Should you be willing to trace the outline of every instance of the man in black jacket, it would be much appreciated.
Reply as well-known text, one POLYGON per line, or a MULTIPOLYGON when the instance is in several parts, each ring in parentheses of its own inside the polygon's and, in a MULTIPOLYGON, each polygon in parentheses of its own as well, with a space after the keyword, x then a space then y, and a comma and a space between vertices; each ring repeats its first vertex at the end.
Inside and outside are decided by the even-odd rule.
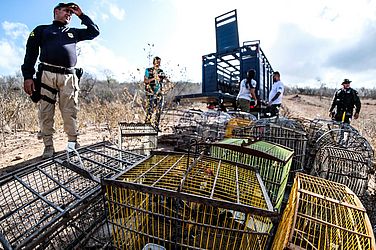
POLYGON ((58 101, 64 124, 64 130, 67 134, 68 138, 68 148, 74 148, 78 147, 77 140, 78 133, 77 128, 78 92, 79 88, 78 83, 79 79, 74 68, 77 62, 76 45, 80 41, 93 39, 99 35, 99 29, 88 16, 85 15, 77 4, 73 3, 59 3, 54 9, 54 20, 52 24, 37 26, 30 34, 27 42, 24 63, 21 68, 24 79, 24 89, 27 94, 31 96, 34 101, 38 102, 38 115, 40 127, 40 137, 42 137, 45 147, 42 157, 45 158, 51 157, 54 153, 53 141, 52 136, 54 132, 54 119, 56 96, 58 95, 58 101), (71 28, 68 26, 72 17, 72 13, 79 17, 86 29, 71 28), (33 77, 35 73, 35 65, 39 55, 39 62, 37 76, 38 81, 34 81, 33 77))
POLYGON ((358 119, 361 107, 361 103, 357 91, 351 88, 350 85, 351 81, 349 79, 345 79, 342 83, 343 88, 337 90, 335 94, 329 111, 329 115, 337 121, 343 122, 349 124, 353 115, 354 106, 355 108, 354 119, 358 119), (335 107, 336 109, 335 113, 334 111, 335 107))

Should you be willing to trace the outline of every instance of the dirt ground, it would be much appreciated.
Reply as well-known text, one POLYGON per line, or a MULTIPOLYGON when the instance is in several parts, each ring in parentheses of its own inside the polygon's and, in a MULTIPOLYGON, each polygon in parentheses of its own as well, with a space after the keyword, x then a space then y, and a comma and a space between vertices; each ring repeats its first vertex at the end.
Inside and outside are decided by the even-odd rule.
MULTIPOLYGON (((38 140, 35 132, 17 132, 16 134, 8 133, 4 135, 0 135, 1 138, 5 138, 5 143, 0 143, 0 175, 15 168, 23 166, 32 162, 37 162, 43 150, 43 142, 38 140)), ((331 99, 329 98, 321 98, 313 96, 292 95, 284 97, 283 104, 283 113, 290 117, 300 117, 308 119, 320 118, 324 119, 328 119, 328 111, 331 99)), ((360 118, 352 122, 352 125, 357 128, 360 133, 370 141, 374 148, 376 144, 376 100, 362 100, 362 108, 360 118)), ((116 142, 118 134, 117 128, 109 129, 106 127, 87 126, 80 129, 80 134, 79 141, 81 145, 86 145, 105 140, 116 142)), ((54 137, 55 151, 63 151, 66 146, 66 136, 61 128, 56 128, 57 131, 54 137)), ((162 124, 166 126, 175 121, 165 121, 162 124)))

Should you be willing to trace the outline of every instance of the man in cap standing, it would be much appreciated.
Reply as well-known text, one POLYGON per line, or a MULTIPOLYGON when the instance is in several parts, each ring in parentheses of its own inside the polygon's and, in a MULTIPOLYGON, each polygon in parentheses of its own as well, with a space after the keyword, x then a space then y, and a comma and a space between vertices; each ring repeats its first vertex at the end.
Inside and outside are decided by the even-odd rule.
POLYGON ((354 119, 358 119, 361 107, 360 99, 356 90, 352 89, 350 86, 351 81, 348 79, 344 79, 342 83, 342 88, 336 91, 333 98, 331 106, 329 112, 330 117, 334 118, 334 120, 341 122, 347 123, 349 124, 353 116, 353 111, 355 106, 354 119))
POLYGON ((67 134, 68 138, 68 149, 77 147, 78 130, 76 121, 78 108, 79 73, 74 67, 77 62, 76 44, 81 41, 86 40, 91 40, 99 35, 99 29, 88 16, 84 14, 79 6, 74 3, 60 3, 53 9, 54 19, 53 24, 37 26, 30 34, 26 46, 26 52, 23 64, 21 68, 24 79, 24 90, 31 97, 34 102, 38 102, 38 114, 40 129, 40 136, 43 140, 45 146, 42 158, 52 157, 55 152, 53 142, 55 105, 58 95, 58 101, 64 124, 64 130, 67 134), (87 28, 81 29, 68 27, 73 14, 75 14, 87 28), (34 82, 33 77, 35 73, 35 66, 38 56, 40 62, 36 76, 38 80, 34 82))

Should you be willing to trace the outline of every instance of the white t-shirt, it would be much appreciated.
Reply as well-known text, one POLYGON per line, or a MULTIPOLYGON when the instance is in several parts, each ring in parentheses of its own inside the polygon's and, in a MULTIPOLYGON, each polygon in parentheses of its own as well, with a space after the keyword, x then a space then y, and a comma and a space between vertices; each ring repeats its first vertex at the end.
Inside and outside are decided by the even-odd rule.
POLYGON ((276 82, 272 85, 272 88, 269 94, 269 103, 274 104, 280 104, 282 103, 282 99, 284 90, 284 86, 282 82, 280 81, 276 82), (272 102, 271 103, 272 98, 279 92, 281 93, 277 99, 272 102))
POLYGON ((256 88, 256 81, 252 79, 250 85, 250 86, 247 90, 246 85, 246 83, 247 79, 243 79, 240 84, 240 89, 238 94, 237 99, 241 98, 244 99, 251 101, 251 96, 250 92, 251 88, 256 88))

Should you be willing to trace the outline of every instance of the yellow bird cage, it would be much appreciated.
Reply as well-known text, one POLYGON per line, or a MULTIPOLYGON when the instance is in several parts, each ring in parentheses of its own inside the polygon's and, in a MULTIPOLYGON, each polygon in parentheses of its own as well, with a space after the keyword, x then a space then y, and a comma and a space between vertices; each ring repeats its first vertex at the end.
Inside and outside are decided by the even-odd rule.
POLYGON ((235 117, 237 118, 231 118, 227 124, 225 132, 225 138, 229 138, 233 137, 232 135, 235 128, 243 127, 247 127, 254 123, 254 121, 247 119, 241 118, 235 117))
POLYGON ((278 215, 274 211, 259 174, 251 167, 209 157, 202 154, 196 159, 185 154, 166 152, 158 152, 125 172, 114 179, 106 179, 102 181, 109 212, 108 219, 112 232, 114 245, 121 249, 141 249, 150 243, 169 249, 264 249, 271 243, 272 218, 278 215))
POLYGON ((273 206, 279 210, 282 204, 288 179, 293 156, 293 150, 278 144, 264 141, 260 141, 246 142, 249 140, 241 139, 228 138, 217 143, 209 144, 209 154, 213 157, 232 161, 252 166, 258 169, 267 190, 273 206))
POLYGON ((279 226, 274 240, 272 249, 278 250, 285 249, 314 249, 331 250, 335 249, 354 250, 362 250, 375 249, 375 240, 370 222, 365 210, 357 196, 348 188, 345 185, 309 175, 298 173, 295 179, 288 203, 279 226))

